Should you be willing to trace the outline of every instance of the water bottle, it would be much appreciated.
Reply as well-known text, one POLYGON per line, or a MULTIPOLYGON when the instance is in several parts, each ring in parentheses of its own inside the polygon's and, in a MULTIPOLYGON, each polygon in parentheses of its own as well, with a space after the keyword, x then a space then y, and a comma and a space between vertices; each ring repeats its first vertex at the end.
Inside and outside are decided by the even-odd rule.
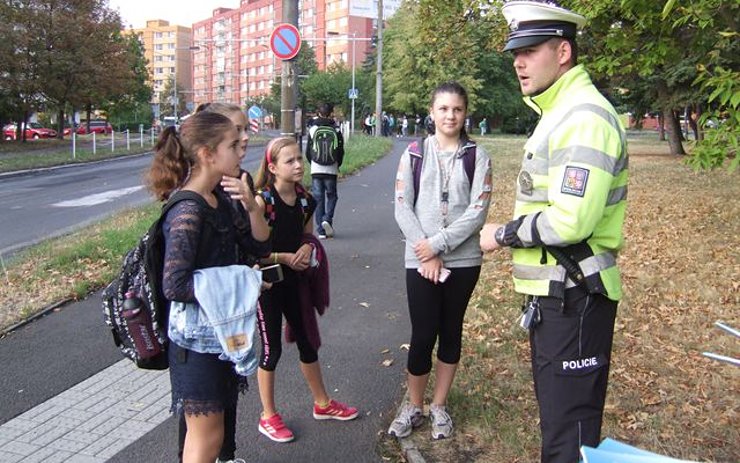
POLYGON ((161 352, 159 344, 153 331, 150 317, 141 300, 134 291, 128 291, 125 296, 122 314, 126 321, 129 334, 133 341, 135 349, 140 358, 144 359, 153 357, 161 352))

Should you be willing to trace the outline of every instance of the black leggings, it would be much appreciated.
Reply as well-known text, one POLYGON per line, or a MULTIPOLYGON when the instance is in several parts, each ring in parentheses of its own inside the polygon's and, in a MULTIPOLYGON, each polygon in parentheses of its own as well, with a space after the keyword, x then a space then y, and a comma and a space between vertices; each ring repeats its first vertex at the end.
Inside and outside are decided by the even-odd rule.
POLYGON ((258 325, 262 347, 259 366, 264 370, 274 372, 282 352, 281 335, 283 314, 290 327, 295 339, 299 352, 300 361, 304 363, 312 363, 318 360, 317 350, 311 346, 306 335, 301 315, 300 301, 296 277, 286 272, 286 279, 274 284, 273 288, 262 293, 258 310, 258 325))
POLYGON ((445 283, 435 284, 421 276, 415 268, 406 270, 407 295, 412 331, 407 367, 410 374, 420 376, 429 373, 432 367, 432 352, 439 337, 437 358, 445 363, 456 364, 460 360, 463 321, 468 303, 479 277, 481 266, 476 267, 452 268, 450 276, 445 283))

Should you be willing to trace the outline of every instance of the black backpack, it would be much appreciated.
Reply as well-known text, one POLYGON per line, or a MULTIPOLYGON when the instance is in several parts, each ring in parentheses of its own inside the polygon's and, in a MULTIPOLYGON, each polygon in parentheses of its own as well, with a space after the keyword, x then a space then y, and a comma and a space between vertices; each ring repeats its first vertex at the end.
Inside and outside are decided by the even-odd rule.
POLYGON ((177 203, 183 200, 195 200, 204 208, 208 206, 204 199, 195 192, 182 190, 175 193, 163 207, 160 217, 153 223, 134 248, 128 251, 124 258, 119 275, 103 290, 102 303, 105 324, 111 329, 114 341, 124 356, 135 362, 140 369, 161 370, 168 368, 167 348, 168 344, 167 327, 169 315, 169 304, 162 291, 165 244, 162 226, 167 212, 177 203), (151 346, 157 355, 141 351, 134 342, 127 320, 123 315, 125 301, 127 292, 133 292, 141 301, 141 308, 146 312, 144 317, 150 325, 146 327, 153 337, 151 346))
POLYGON ((321 165, 327 166, 332 165, 338 162, 337 157, 337 151, 339 147, 339 137, 335 128, 331 126, 326 126, 320 125, 313 128, 311 138, 311 145, 312 153, 311 160, 321 165))

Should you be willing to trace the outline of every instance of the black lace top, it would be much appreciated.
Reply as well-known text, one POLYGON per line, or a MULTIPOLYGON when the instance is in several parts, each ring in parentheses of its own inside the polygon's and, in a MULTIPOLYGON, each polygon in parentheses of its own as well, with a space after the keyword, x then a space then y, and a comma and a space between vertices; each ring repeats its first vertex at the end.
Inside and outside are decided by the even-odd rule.
POLYGON ((163 276, 163 293, 168 300, 184 302, 195 302, 193 272, 201 268, 239 264, 251 265, 255 258, 270 254, 270 241, 260 242, 252 237, 249 220, 241 204, 234 204, 219 187, 215 192, 218 202, 217 208, 205 208, 194 200, 182 200, 170 209, 163 225, 165 241, 165 252, 163 276))

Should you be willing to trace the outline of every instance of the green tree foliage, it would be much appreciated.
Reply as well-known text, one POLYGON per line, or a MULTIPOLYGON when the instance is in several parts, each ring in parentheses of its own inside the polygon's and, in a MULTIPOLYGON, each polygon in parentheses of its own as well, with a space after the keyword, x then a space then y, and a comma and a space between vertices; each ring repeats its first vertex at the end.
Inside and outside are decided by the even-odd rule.
POLYGON ((675 0, 668 0, 663 11, 663 17, 677 15, 676 25, 692 24, 707 38, 711 45, 708 52, 700 59, 697 65, 698 74, 692 85, 692 89, 698 89, 702 95, 707 95, 708 110, 700 118, 700 125, 710 125, 705 138, 699 142, 688 161, 696 169, 715 168, 721 166, 730 158, 729 169, 733 172, 740 164, 738 134, 740 130, 740 37, 738 25, 740 14, 740 6, 738 2, 714 0, 703 0, 691 2, 691 6, 677 5, 675 0))
POLYGON ((417 2, 404 2, 398 12, 388 20, 387 28, 384 33, 383 64, 384 101, 394 110, 412 114, 423 114, 428 110, 430 93, 440 83, 450 80, 458 80, 469 92, 471 112, 481 103, 478 96, 483 84, 480 74, 479 59, 481 55, 481 48, 473 39, 462 2, 442 2, 430 0, 421 0, 417 2))
POLYGON ((123 62, 127 62, 131 73, 118 92, 110 96, 104 107, 110 118, 120 123, 133 124, 145 123, 150 124, 152 120, 150 101, 152 96, 152 89, 148 83, 147 61, 144 55, 144 49, 143 45, 135 34, 125 34, 122 39, 126 45, 128 52, 122 55, 123 62))
POLYGON ((334 105, 335 113, 349 114, 350 110, 350 102, 348 98, 348 89, 351 88, 351 70, 346 67, 343 63, 336 63, 329 66, 325 72, 318 72, 308 77, 302 84, 302 89, 306 97, 306 109, 313 112, 322 102, 327 102, 334 105))
MULTIPOLYGON (((40 110, 57 111, 60 129, 64 120, 64 112, 67 107, 87 109, 88 115, 95 109, 105 108, 107 103, 121 99, 131 91, 136 69, 135 61, 130 58, 130 43, 120 35, 121 21, 118 13, 108 8, 106 0, 12 0, 0 4, 0 19, 3 24, 3 44, 0 48, 0 55, 7 57, 11 52, 14 57, 11 61, 0 60, 10 66, 3 67, 2 88, 12 88, 13 102, 18 121, 27 118, 30 112, 40 110)), ((57 130, 61 138, 62 130, 57 130)))
MULTIPOLYGON (((712 84, 701 85, 707 81, 709 73, 720 72, 716 67, 730 59, 737 70, 737 44, 734 49, 722 40, 723 35, 737 30, 738 6, 737 1, 715 0, 699 0, 677 6, 675 1, 661 2, 648 2, 641 0, 571 0, 562 2, 563 6, 582 12, 590 19, 579 41, 590 69, 598 81, 607 82, 609 87, 638 92, 635 99, 644 102, 648 95, 654 106, 662 111, 665 120, 670 149, 673 154, 685 154, 677 117, 678 110, 688 107, 700 112, 710 101, 712 84)), ((713 138, 698 142, 699 147, 706 142, 710 145, 714 144, 713 138)))
POLYGON ((5 1, 0 4, 0 66, 0 97, 7 112, 8 120, 4 121, 25 122, 31 114, 42 106, 40 64, 38 57, 40 45, 28 30, 26 14, 27 9, 24 3, 5 1))
POLYGON ((442 2, 430 0, 421 0, 417 2, 405 2, 399 10, 388 22, 387 30, 384 36, 384 98, 394 110, 412 114, 425 114, 428 110, 431 91, 442 82, 449 80, 457 80, 465 87, 469 94, 471 113, 490 120, 522 117, 529 111, 522 103, 510 56, 499 51, 505 36, 502 16, 492 13, 491 1, 467 2, 442 2))
POLYGON ((182 116, 187 114, 186 99, 182 97, 183 88, 180 82, 176 82, 171 74, 164 83, 160 98, 160 105, 159 107, 161 116, 182 116), (177 110, 175 113, 175 101, 177 101, 177 110), (175 100, 175 92, 177 92, 178 98, 175 100), (176 84, 176 89, 174 88, 176 84))

